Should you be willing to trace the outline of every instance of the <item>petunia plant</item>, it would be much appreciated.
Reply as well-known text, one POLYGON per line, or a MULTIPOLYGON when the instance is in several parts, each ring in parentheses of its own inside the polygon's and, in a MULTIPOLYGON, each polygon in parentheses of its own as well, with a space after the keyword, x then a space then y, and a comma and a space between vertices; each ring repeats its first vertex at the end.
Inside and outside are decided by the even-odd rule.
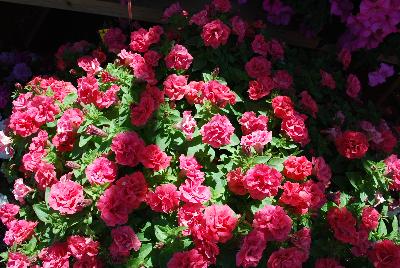
POLYGON ((163 15, 169 23, 131 31, 129 45, 123 32, 115 27, 106 32, 103 38, 104 46, 115 60, 106 64, 91 55, 77 59, 76 79, 70 82, 52 78, 36 77, 16 93, 8 129, 15 153, 2 169, 13 186, 14 202, 0 206, 0 218, 7 228, 4 240, 9 249, 1 255, 8 267, 266 267, 395 267, 400 261, 397 202, 400 185, 400 159, 396 156, 397 139, 389 124, 380 117, 373 104, 362 100, 361 82, 355 74, 349 74, 338 57, 327 52, 298 50, 270 37, 267 26, 249 22, 235 15, 228 0, 215 0, 198 13, 190 14, 174 5, 163 15))

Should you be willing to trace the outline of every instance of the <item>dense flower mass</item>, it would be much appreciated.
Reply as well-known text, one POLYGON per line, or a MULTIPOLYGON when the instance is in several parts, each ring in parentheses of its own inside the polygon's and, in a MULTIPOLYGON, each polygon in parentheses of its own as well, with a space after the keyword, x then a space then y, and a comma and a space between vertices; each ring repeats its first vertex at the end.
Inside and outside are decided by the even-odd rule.
MULTIPOLYGON (((5 182, 11 183, 10 195, 0 195, 0 219, 5 229, 4 242, 8 249, 0 256, 7 267, 134 267, 203 268, 212 267, 327 268, 357 267, 396 268, 400 262, 400 252, 398 224, 400 177, 398 106, 386 106, 382 90, 371 92, 371 87, 396 82, 398 67, 391 56, 396 48, 395 26, 400 22, 397 1, 320 1, 300 1, 268 0, 260 1, 266 20, 251 21, 239 15, 237 4, 227 0, 212 0, 193 14, 176 2, 163 12, 163 24, 146 27, 132 22, 132 32, 114 27, 100 31, 102 44, 97 47, 84 41, 61 46, 56 55, 58 76, 36 76, 24 86, 16 85, 10 118, 0 121, 0 155, 5 182), (329 24, 344 23, 348 32, 339 43, 337 51, 318 34, 328 32, 332 41, 342 27, 321 28, 329 19, 318 14, 328 9, 340 19, 329 24), (388 52, 378 49, 365 58, 365 52, 355 49, 376 47, 391 33, 388 52), (288 25, 284 31, 300 25, 301 33, 290 33, 281 41, 281 29, 269 24, 288 25), (293 44, 303 32, 310 36, 299 48, 293 44), (366 95, 377 95, 377 103, 369 101, 366 95)), ((29 73, 26 66, 14 64, 12 75, 26 81, 29 73)), ((1 68, 11 59, 0 52, 1 68)), ((249 1, 239 0, 240 10, 249 1)))

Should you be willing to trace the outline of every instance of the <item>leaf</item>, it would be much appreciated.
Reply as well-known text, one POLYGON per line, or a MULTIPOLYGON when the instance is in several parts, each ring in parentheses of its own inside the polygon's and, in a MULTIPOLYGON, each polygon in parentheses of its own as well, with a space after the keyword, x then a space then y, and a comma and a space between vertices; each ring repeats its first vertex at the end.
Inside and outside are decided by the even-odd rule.
POLYGON ((165 243, 168 237, 168 233, 170 230, 171 229, 167 226, 166 226, 154 225, 155 235, 158 240, 158 241, 163 242, 165 243))
POLYGON ((90 136, 81 135, 79 141, 79 147, 83 147, 91 140, 93 136, 89 135, 90 136))
POLYGON ((383 237, 387 235, 387 230, 386 225, 383 220, 382 218, 379 223, 378 231, 377 231, 380 236, 383 237))
POLYGON ((203 79, 204 82, 208 82, 212 80, 213 80, 213 75, 211 74, 206 73, 202 73, 203 79))
POLYGON ((145 260, 149 255, 152 251, 153 247, 152 244, 148 243, 146 244, 142 244, 141 248, 139 250, 138 254, 133 255, 128 263, 128 266, 126 267, 140 267, 145 261, 145 260))
POLYGON ((66 107, 70 106, 76 102, 78 97, 77 93, 73 92, 73 93, 68 94, 64 99, 62 103, 64 107, 66 107))
POLYGON ((355 189, 358 189, 358 186, 362 180, 362 177, 360 172, 345 172, 346 176, 349 180, 352 185, 355 189))
POLYGON ((279 171, 282 171, 283 169, 283 163, 285 160, 285 158, 272 158, 268 161, 268 165, 272 167, 273 167, 279 171))
POLYGON ((271 159, 271 156, 258 156, 254 157, 254 163, 257 164, 267 164, 268 160, 271 159))
POLYGON ((240 142, 240 141, 237 135, 235 134, 233 134, 231 138, 231 142, 230 142, 229 146, 235 146, 239 144, 240 142))
POLYGON ((49 214, 49 210, 46 206, 46 205, 42 203, 38 203, 33 205, 33 209, 39 220, 46 223, 51 223, 51 218, 49 214))
POLYGON ((251 210, 253 214, 255 213, 264 207, 264 206, 272 204, 273 199, 272 197, 268 197, 264 199, 259 203, 255 204, 251 206, 251 210))
POLYGON ((389 239, 393 240, 393 239, 397 238, 399 231, 399 225, 397 216, 396 214, 393 218, 392 225, 392 231, 389 236, 389 239))

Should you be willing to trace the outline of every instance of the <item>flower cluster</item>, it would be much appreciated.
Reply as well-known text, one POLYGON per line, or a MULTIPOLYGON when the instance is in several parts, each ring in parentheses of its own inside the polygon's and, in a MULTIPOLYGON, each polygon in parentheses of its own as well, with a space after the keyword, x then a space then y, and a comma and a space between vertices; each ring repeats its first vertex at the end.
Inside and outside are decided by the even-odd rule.
MULTIPOLYGON (((192 15, 175 3, 164 12, 165 25, 136 29, 129 35, 117 28, 107 29, 102 37, 103 44, 115 60, 107 64, 84 42, 66 46, 57 54, 62 55, 68 50, 80 51, 73 64, 77 66, 74 79, 68 82, 51 77, 36 77, 17 92, 10 120, 1 134, 1 152, 11 159, 3 165, 3 171, 13 185, 14 201, 0 205, 0 219, 7 229, 4 239, 8 254, 1 254, 8 267, 143 267, 211 267, 223 265, 227 267, 351 267, 396 267, 400 260, 397 210, 400 185, 400 164, 397 133, 390 123, 382 120, 372 105, 363 105, 361 83, 356 74, 347 71, 351 62, 350 50, 342 50, 337 63, 329 60, 338 56, 333 53, 325 60, 298 49, 292 50, 279 40, 268 38, 261 23, 251 23, 233 13, 234 7, 229 0, 214 0, 202 10, 192 15)), ((293 10, 281 1, 263 1, 269 20, 279 24, 288 24, 293 10)), ((67 71, 67 62, 60 56, 57 63, 67 71)), ((388 73, 384 70, 371 76, 378 80, 388 73)))

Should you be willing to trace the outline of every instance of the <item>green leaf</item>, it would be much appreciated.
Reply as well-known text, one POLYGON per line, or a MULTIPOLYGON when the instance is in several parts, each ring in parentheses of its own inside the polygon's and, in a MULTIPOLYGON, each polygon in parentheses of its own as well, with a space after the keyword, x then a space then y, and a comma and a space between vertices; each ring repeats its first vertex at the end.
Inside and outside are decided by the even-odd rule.
POLYGON ((163 242, 165 243, 168 237, 168 233, 170 230, 171 229, 167 226, 165 226, 155 225, 154 227, 155 235, 158 240, 158 241, 163 242))
POLYGON ((269 159, 271 159, 271 156, 257 156, 252 159, 254 159, 254 163, 257 164, 267 164, 269 159))
POLYGON ((287 159, 283 158, 272 158, 268 161, 268 165, 272 167, 273 167, 279 171, 282 171, 284 166, 283 167, 283 162, 287 159))
POLYGON ((387 234, 387 230, 386 225, 383 220, 382 218, 379 223, 378 232, 378 234, 382 237, 386 236, 387 234))
POLYGON ((272 197, 268 197, 264 199, 260 202, 251 206, 251 210, 253 214, 255 213, 266 206, 267 205, 271 205, 273 200, 273 198, 272 197))
POLYGON ((93 137, 94 136, 88 135, 90 136, 81 135, 79 141, 79 147, 81 148, 85 146, 93 137))
POLYGON ((142 245, 138 253, 132 256, 128 263, 128 266, 126 267, 141 267, 141 265, 143 265, 146 259, 150 254, 152 251, 153 247, 151 243, 146 243, 148 244, 142 244, 142 245))
POLYGON ((74 92, 69 94, 64 98, 62 105, 63 104, 64 107, 66 107, 70 106, 76 102, 78 97, 77 93, 74 92))
POLYGON ((51 218, 49 214, 49 210, 46 206, 46 205, 42 203, 38 203, 33 205, 33 209, 39 220, 46 223, 51 223, 51 218))
POLYGON ((398 237, 399 229, 399 225, 397 216, 396 214, 393 218, 392 225, 392 231, 389 236, 389 239, 394 240, 392 239, 396 239, 398 237))

